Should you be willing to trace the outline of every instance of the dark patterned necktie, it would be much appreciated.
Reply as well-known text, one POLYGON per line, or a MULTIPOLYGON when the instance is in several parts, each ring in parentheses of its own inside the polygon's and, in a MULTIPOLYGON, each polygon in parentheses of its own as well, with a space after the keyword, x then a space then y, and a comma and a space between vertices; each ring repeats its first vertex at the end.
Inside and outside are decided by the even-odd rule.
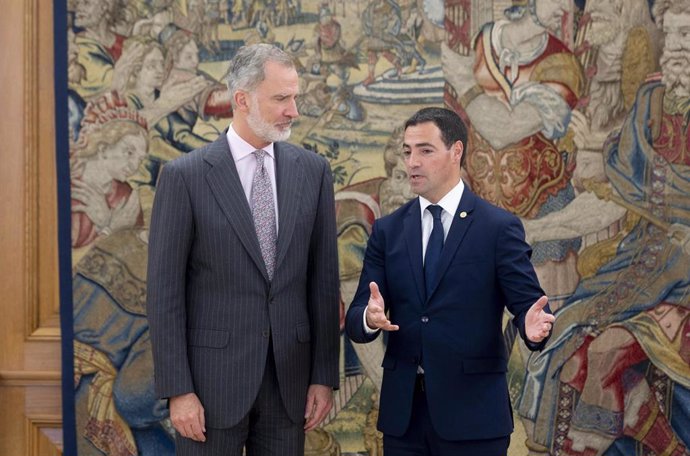
POLYGON ((438 265, 443 247, 444 243, 444 232, 441 219, 442 207, 437 205, 431 205, 427 207, 433 218, 433 227, 427 245, 424 261, 425 282, 427 297, 430 295, 433 286, 437 277, 438 269, 438 265))
POLYGON ((272 280, 275 267, 276 247, 277 234, 276 229, 275 208, 271 181, 264 163, 264 159, 267 153, 263 150, 256 150, 254 153, 256 157, 256 167, 252 183, 251 196, 251 207, 256 231, 260 246, 263 259, 270 279, 272 280))

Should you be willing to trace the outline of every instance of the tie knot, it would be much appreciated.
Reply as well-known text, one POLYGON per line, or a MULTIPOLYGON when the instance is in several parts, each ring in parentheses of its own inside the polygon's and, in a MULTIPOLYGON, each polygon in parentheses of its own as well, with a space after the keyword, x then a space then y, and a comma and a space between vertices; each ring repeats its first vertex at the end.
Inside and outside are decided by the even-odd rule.
POLYGON ((431 214, 434 219, 440 219, 442 212, 442 207, 438 205, 429 205, 427 208, 431 214))
POLYGON ((257 166, 259 167, 263 167, 264 158, 267 153, 266 151, 262 149, 258 149, 253 152, 255 154, 256 158, 257 166))

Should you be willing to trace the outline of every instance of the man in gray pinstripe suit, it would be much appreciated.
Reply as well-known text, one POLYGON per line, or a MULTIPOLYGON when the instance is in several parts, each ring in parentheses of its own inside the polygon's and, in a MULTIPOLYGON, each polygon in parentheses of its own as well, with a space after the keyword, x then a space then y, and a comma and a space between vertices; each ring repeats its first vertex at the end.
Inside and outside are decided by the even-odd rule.
POLYGON ((292 122, 298 115, 295 100, 300 88, 292 57, 274 46, 260 44, 241 48, 230 65, 228 80, 235 115, 229 129, 214 142, 165 165, 159 179, 151 223, 148 271, 148 315, 153 348, 157 394, 168 399, 172 423, 177 431, 176 449, 178 455, 240 455, 244 446, 248 455, 303 455, 304 433, 318 425, 332 407, 332 390, 338 386, 339 327, 337 254, 333 188, 329 165, 324 158, 284 142, 289 136, 292 122))

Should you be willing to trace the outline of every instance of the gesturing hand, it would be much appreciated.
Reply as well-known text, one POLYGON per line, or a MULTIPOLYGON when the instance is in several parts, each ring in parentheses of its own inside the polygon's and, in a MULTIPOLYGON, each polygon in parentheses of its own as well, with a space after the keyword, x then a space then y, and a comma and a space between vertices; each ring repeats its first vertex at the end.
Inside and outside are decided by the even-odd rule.
POLYGON ((192 393, 188 393, 170 398, 169 403, 171 421, 175 429, 184 437, 201 442, 205 442, 206 438, 204 434, 206 430, 205 425, 204 409, 196 394, 192 393))
POLYGON ((391 324, 385 313, 384 301, 377 284, 374 282, 369 283, 370 292, 370 296, 366 310, 366 322, 370 329, 381 329, 387 331, 397 331, 400 326, 391 324))
POLYGON ((548 302, 547 296, 543 296, 533 304, 528 311, 525 318, 525 329, 527 338, 532 342, 538 343, 544 340, 549 334, 555 320, 554 315, 547 313, 543 310, 548 302))

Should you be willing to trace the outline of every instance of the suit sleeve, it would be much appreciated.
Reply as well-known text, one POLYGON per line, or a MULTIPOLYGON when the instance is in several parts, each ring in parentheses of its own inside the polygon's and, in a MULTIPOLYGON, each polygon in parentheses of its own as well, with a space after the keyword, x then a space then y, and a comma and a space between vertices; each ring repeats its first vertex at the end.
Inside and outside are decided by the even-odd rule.
POLYGON ((308 277, 309 306, 312 332, 312 370, 310 383, 331 386, 338 389, 339 383, 339 360, 340 346, 339 323, 339 284, 337 246, 337 234, 333 185, 331 173, 328 163, 323 159, 321 186, 317 212, 311 238, 308 277))
MULTIPOLYGON (((532 249, 526 242, 524 230, 520 221, 517 217, 511 217, 497 236, 496 249, 496 258, 498 282, 505 300, 508 310, 514 315, 513 322, 527 346, 531 350, 541 350, 546 343, 546 339, 539 343, 532 342, 527 339, 525 331, 525 317, 528 310, 544 293, 540 286, 533 266, 530 260, 532 249)), ((552 313, 547 305, 544 310, 548 313, 552 313)))
POLYGON ((375 340, 381 331, 369 333, 364 330, 364 313, 370 297, 369 283, 373 281, 377 283, 387 309, 389 304, 387 297, 387 285, 385 277, 385 258, 382 235, 379 222, 374 222, 371 235, 368 241, 357 291, 349 308, 346 317, 346 331, 351 340, 357 343, 366 343, 375 340))
POLYGON ((156 391, 159 397, 167 398, 195 391, 187 355, 186 316, 186 281, 187 261, 194 230, 191 204, 188 192, 182 177, 174 166, 168 165, 162 169, 154 201, 149 239, 147 283, 147 309, 153 352, 156 391))

